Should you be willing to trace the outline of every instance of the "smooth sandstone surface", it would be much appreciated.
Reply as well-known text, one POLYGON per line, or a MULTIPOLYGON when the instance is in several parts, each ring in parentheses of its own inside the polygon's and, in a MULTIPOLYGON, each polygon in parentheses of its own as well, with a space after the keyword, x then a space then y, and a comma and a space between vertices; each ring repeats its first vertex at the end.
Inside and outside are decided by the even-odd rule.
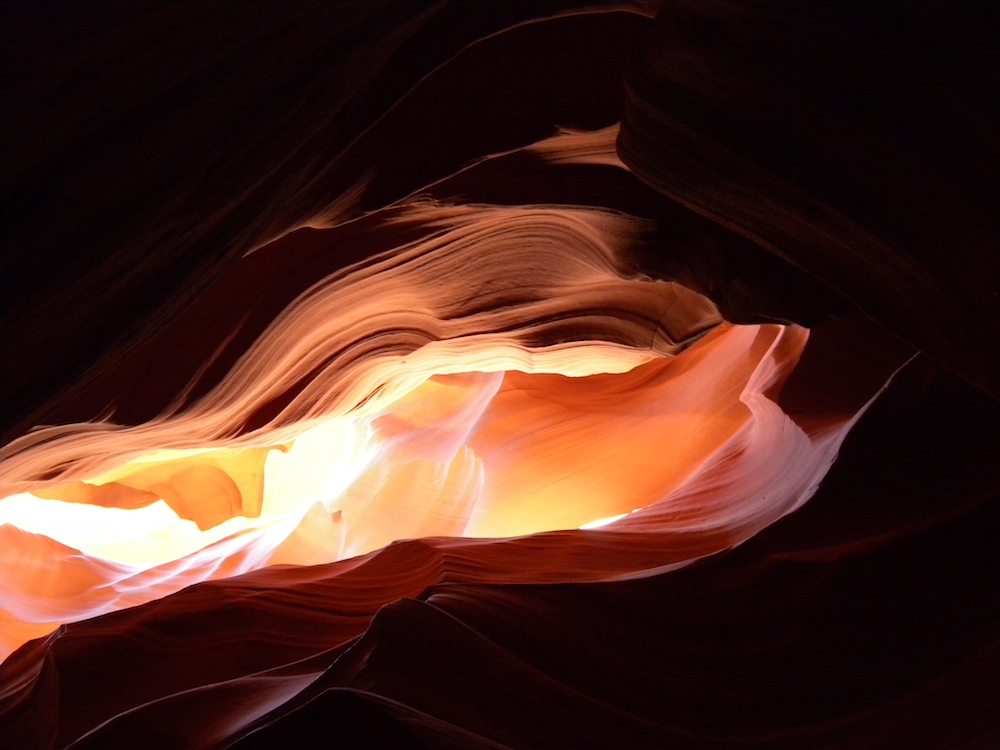
POLYGON ((996 13, 984 5, 855 6, 752 3, 412 3, 125 6, 50 4, 5 8, 2 49, 11 87, 2 141, 8 243, 1 260, 4 393, 0 433, 0 747, 378 747, 988 748, 998 740, 998 489, 998 143, 996 13))

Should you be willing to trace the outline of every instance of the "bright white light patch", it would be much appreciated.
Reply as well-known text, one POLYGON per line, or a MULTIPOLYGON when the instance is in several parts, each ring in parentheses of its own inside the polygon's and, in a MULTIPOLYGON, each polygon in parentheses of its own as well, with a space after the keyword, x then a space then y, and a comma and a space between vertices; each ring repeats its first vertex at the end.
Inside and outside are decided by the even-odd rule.
POLYGON ((145 566, 185 556, 234 533, 249 528, 248 519, 241 517, 233 518, 205 532, 200 531, 194 522, 182 519, 162 500, 138 509, 107 508, 40 498, 27 492, 0 500, 0 524, 9 523, 25 531, 46 536, 91 556, 125 563, 145 566))
POLYGON ((581 525, 579 528, 584 530, 589 529, 594 529, 602 527, 626 517, 630 513, 624 513, 600 519, 581 525))

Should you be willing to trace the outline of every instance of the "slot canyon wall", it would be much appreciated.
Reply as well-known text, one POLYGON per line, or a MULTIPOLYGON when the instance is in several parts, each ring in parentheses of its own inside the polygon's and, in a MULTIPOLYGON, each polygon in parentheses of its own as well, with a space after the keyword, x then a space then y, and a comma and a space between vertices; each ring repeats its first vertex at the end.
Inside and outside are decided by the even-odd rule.
POLYGON ((1000 51, 1000 14, 987 4, 722 2, 379 2, 14 4, 3 9, 5 247, 2 259, 3 396, 0 412, 0 746, 15 748, 181 747, 676 748, 990 748, 1000 741, 1000 592, 996 548, 1000 525, 1000 51))

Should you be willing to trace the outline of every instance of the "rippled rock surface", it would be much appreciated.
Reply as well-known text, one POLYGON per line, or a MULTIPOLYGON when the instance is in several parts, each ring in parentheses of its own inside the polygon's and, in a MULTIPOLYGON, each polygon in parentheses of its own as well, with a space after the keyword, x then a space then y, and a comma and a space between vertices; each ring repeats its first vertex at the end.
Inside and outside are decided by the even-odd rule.
POLYGON ((851 8, 777 3, 381 3, 110 8, 69 4, 5 9, 3 53, 11 84, 3 141, 8 244, 2 258, 4 377, 0 482, 0 745, 14 747, 596 747, 981 748, 997 741, 997 566, 1000 412, 997 401, 998 184, 996 14, 984 7, 851 8))

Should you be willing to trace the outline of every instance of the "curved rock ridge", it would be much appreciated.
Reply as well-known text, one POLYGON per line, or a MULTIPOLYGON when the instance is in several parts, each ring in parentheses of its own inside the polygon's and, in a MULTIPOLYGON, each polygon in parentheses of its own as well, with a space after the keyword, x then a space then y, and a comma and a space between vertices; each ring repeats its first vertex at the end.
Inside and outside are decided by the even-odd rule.
POLYGON ((0 7, 0 48, 8 87, 0 133, 5 214, 0 303, 0 748, 587 748, 981 750, 998 745, 1000 464, 998 330, 1000 12, 985 3, 948 4, 536 0, 490 3, 302 0, 291 5, 10 3, 0 7))
MULTIPOLYGON (((636 576, 636 569, 666 560, 665 553, 694 556, 704 549, 705 534, 607 528, 545 533, 503 540, 437 538, 399 542, 359 558, 318 566, 279 566, 192 587, 149 604, 67 626, 20 649, 0 667, 5 738, 12 746, 105 747, 144 741, 154 746, 267 747, 278 741, 338 736, 350 747, 392 740, 405 747, 513 747, 536 744, 555 731, 558 746, 652 745, 668 736, 689 747, 722 748, 739 738, 752 747, 793 746, 828 747, 847 738, 878 748, 887 729, 925 748, 956 737, 962 742, 992 732, 988 712, 976 711, 959 727, 942 725, 937 711, 988 703, 996 619, 981 541, 993 535, 1000 520, 991 501, 998 476, 984 482, 969 471, 988 454, 992 418, 970 394, 945 382, 916 397, 924 415, 961 417, 968 437, 945 451, 935 444, 933 424, 914 429, 897 447, 904 455, 886 462, 878 447, 897 433, 912 400, 876 406, 812 502, 731 553, 679 571, 671 563, 636 576), (932 622, 950 638, 950 651, 936 656, 948 675, 926 679, 926 636, 906 624, 914 619, 932 622), (945 476, 970 499, 961 507, 940 500, 932 485, 945 476), (942 595, 981 624, 974 631, 935 606, 942 595), (498 703, 532 719, 512 724, 494 709, 498 703), (890 513, 877 499, 902 492, 906 496, 890 513), (115 688, 92 698, 95 675, 115 688), (921 466, 911 481, 901 470, 917 457, 921 466), (554 707, 571 711, 569 719, 546 716, 554 707), (848 506, 852 524, 834 523, 848 506)), ((922 379, 910 369, 904 392, 922 379)))
POLYGON ((967 6, 954 13, 930 3, 914 14, 882 6, 849 9, 829 3, 806 7, 765 0, 751 4, 668 2, 626 78, 628 96, 619 144, 623 161, 655 189, 749 238, 828 284, 906 341, 996 398, 1000 397, 1000 368, 975 342, 1000 338, 1000 223, 996 176, 1000 168, 999 116, 992 93, 1000 84, 992 36, 1000 22, 994 9, 967 6))
MULTIPOLYGON (((807 332, 795 326, 734 326, 722 324, 711 302, 677 284, 622 273, 637 220, 616 213, 580 208, 445 206, 424 202, 407 207, 395 220, 419 223, 428 237, 317 281, 278 316, 221 381, 195 403, 142 425, 121 427, 109 421, 43 428, 5 447, 4 479, 9 495, 2 500, 4 644, 8 651, 62 623, 142 604, 198 582, 277 564, 320 564, 371 552, 398 539, 438 536, 504 537, 612 523, 622 530, 681 534, 685 542, 632 572, 684 562, 736 545, 807 500, 834 459, 843 438, 858 414, 817 415, 804 430, 773 402, 806 346, 807 332), (287 402, 262 427, 238 429, 279 399, 287 402)), ((567 160, 580 150, 583 135, 559 135, 548 148, 567 143, 567 160)))

